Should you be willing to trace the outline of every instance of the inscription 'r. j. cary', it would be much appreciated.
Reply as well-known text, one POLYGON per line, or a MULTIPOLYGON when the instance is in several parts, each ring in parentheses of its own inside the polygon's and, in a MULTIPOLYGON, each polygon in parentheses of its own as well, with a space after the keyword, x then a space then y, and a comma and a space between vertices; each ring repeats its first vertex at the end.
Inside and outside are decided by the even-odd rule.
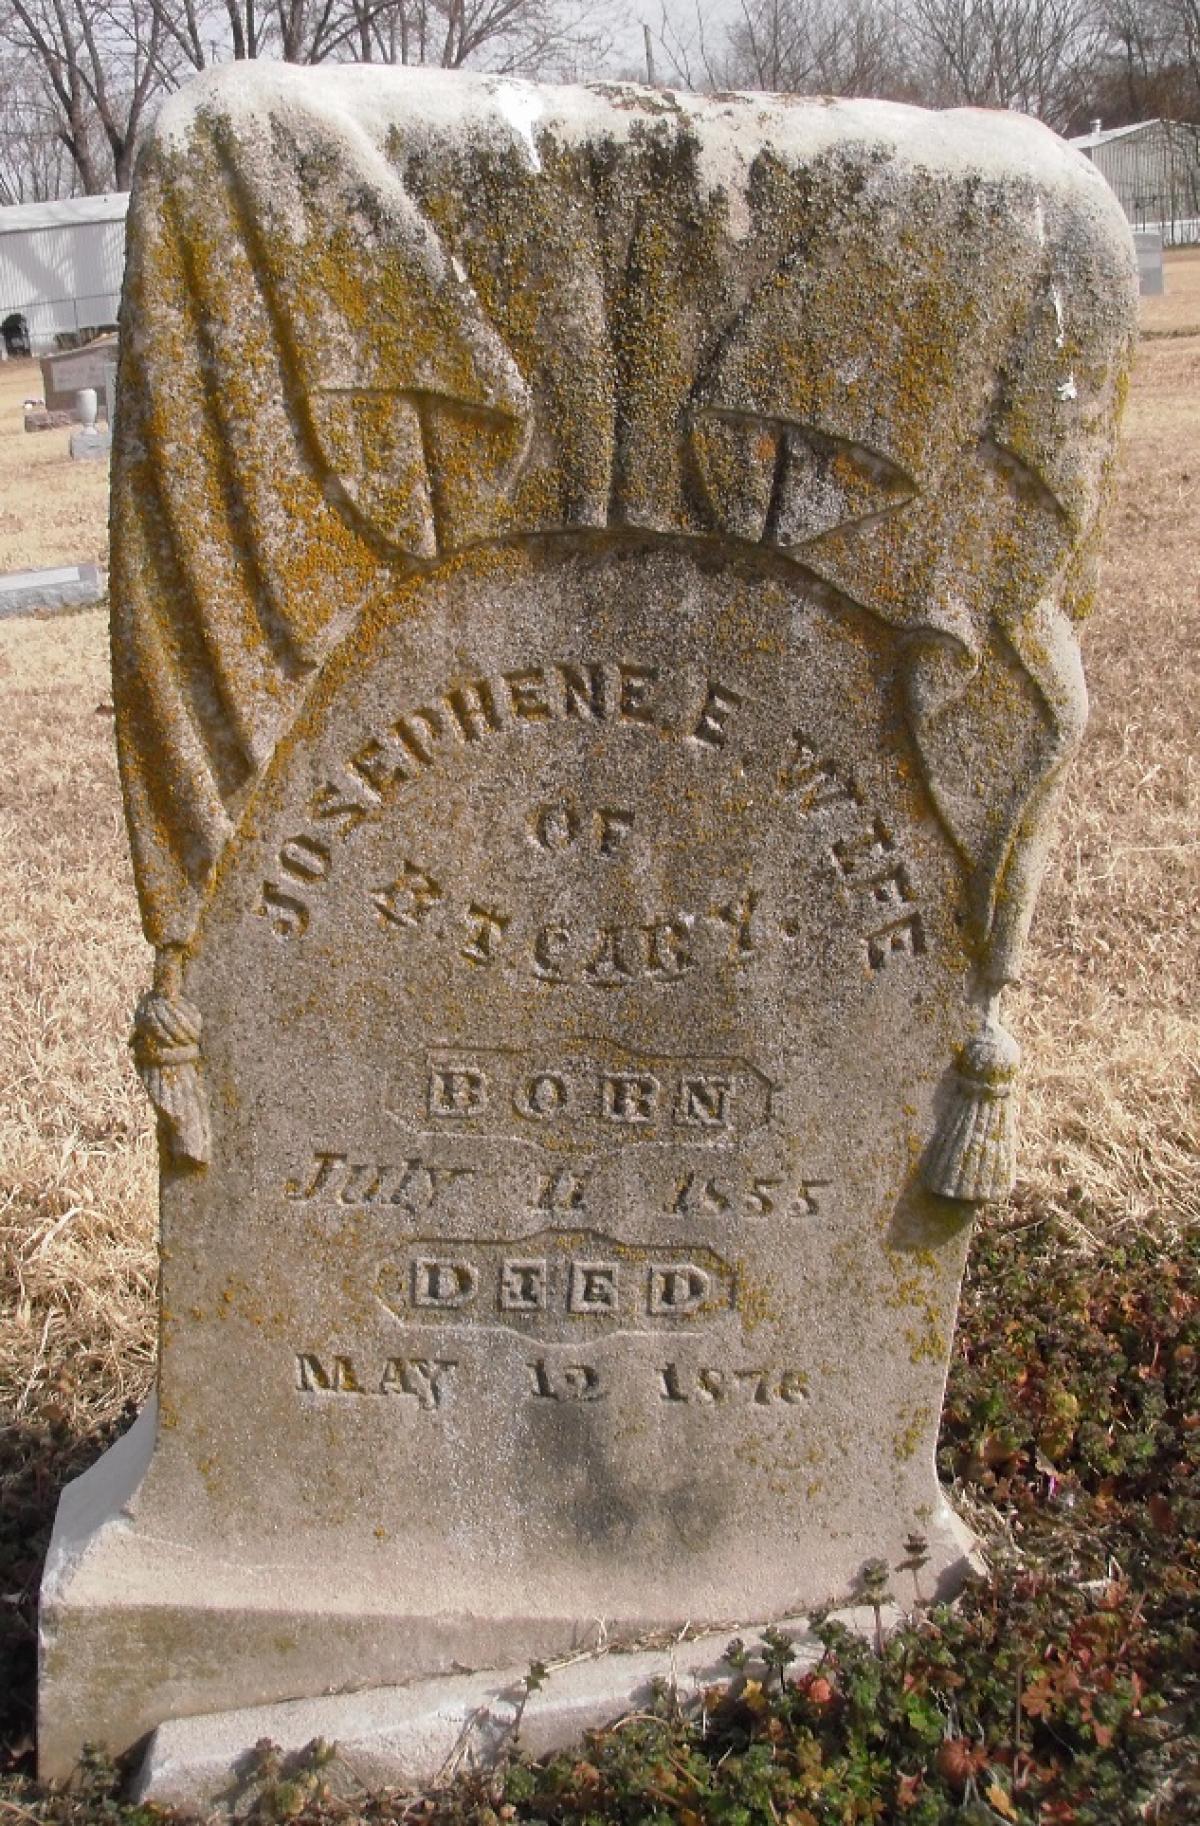
MULTIPOLYGON (((754 886, 707 906, 668 909, 641 920, 605 923, 560 918, 533 926, 517 919, 512 901, 451 897, 431 871, 405 857, 391 880, 373 885, 369 897, 382 931, 433 934, 472 966, 514 966, 546 990, 570 987, 617 989, 640 983, 673 984, 698 970, 745 965, 782 946, 785 956, 803 942, 806 928, 802 903, 772 907, 754 886)), ((883 819, 876 816, 868 829, 828 844, 826 877, 846 892, 847 911, 867 927, 861 936, 868 967, 875 973, 897 954, 920 955, 925 947, 923 920, 916 907, 912 875, 883 819)))

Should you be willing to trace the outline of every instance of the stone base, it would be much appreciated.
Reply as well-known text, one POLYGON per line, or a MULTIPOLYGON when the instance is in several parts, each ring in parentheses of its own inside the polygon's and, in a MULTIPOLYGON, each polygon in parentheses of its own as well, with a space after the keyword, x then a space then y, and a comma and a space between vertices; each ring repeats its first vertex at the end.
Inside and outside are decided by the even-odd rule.
MULTIPOLYGON (((174 1720, 155 1730, 134 1783, 135 1801, 207 1813, 217 1808, 240 1809, 252 1800, 255 1787, 255 1746, 266 1739, 282 1751, 284 1767, 304 1768, 306 1751, 317 1738, 337 1749, 325 1773, 335 1793, 375 1792, 387 1788, 422 1789, 443 1784, 462 1769, 491 1767, 516 1747, 535 1758, 572 1746, 583 1736, 651 1703, 664 1683, 683 1705, 707 1687, 732 1677, 724 1652, 732 1637, 739 1634, 753 1652, 761 1639, 762 1625, 714 1632, 650 1649, 596 1653, 550 1669, 544 1686, 526 1697, 526 1665, 387 1688, 174 1720)), ((823 1649, 801 1618, 780 1624, 796 1648, 792 1677, 819 1662, 823 1649)), ((838 1614, 843 1623, 864 1631, 875 1629, 872 1611, 857 1609, 838 1614)), ((763 1665, 751 1662, 750 1674, 766 1679, 763 1665)))
POLYGON ((81 426, 72 432, 69 441, 69 453, 73 460, 105 460, 111 455, 112 443, 111 429, 81 426))
MULTIPOLYGON (((523 1741, 549 1747, 629 1707, 649 1679, 676 1669, 689 1679, 720 1676, 720 1651, 734 1634, 754 1640, 753 1627, 696 1615, 709 1634, 683 1645, 680 1616, 613 1613, 603 1619, 582 1597, 573 1615, 550 1603, 544 1611, 444 1609, 415 1568, 403 1568, 403 1596, 381 1587, 370 1568, 348 1557, 337 1564, 315 1557, 299 1576, 294 1554, 273 1564, 260 1553, 249 1563, 231 1541, 227 1556, 166 1536, 145 1522, 134 1505, 153 1450, 157 1415, 151 1402, 127 1435, 62 1495, 42 1585, 39 1769, 43 1779, 67 1779, 88 1742, 125 1757, 161 1726, 151 1769, 178 1763, 229 1772, 244 1749, 266 1735, 295 1750, 317 1735, 379 1747, 379 1762, 367 1761, 371 1782, 430 1780, 481 1705, 500 1721, 483 1732, 480 1751, 501 1741, 529 1663, 595 1655, 598 1641, 677 1641, 670 1654, 602 1656, 560 1670, 523 1725, 523 1741), (532 1737, 533 1718, 544 1718, 548 1737, 532 1737)), ((933 1551, 921 1589, 948 1595, 969 1569, 972 1540, 947 1505, 930 1530, 933 1551)))

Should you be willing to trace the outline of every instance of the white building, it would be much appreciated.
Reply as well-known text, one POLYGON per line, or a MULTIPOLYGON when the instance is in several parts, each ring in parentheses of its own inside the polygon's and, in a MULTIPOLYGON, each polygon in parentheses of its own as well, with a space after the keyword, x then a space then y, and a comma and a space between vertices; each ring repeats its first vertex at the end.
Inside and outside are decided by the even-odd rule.
POLYGON ((58 332, 96 330, 116 324, 124 264, 127 193, 0 207, 0 323, 14 313, 24 317, 34 353, 53 347, 58 332))
POLYGON ((1103 174, 1120 201, 1134 229, 1159 232, 1166 246, 1200 241, 1200 128, 1188 123, 1157 119, 1106 130, 1096 121, 1090 133, 1072 138, 1070 144, 1087 155, 1103 174))

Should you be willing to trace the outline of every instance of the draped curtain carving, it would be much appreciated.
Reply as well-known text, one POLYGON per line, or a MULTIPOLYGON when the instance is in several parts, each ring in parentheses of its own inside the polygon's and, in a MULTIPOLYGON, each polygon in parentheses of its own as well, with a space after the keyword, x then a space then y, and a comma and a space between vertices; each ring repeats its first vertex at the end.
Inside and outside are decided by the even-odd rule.
POLYGON ((219 857, 326 658, 393 581, 480 543, 561 535, 681 537, 767 551, 895 629, 903 702, 932 800, 965 868, 985 981, 1015 976, 1055 780, 1082 727, 1085 702, 1072 623, 1086 597, 1085 552, 1111 450, 1114 393, 1128 350, 1125 316, 1083 345, 1074 302, 1095 288, 1120 289, 1122 250, 1035 177, 953 183, 878 140, 789 153, 787 109, 747 166, 739 195, 710 181, 685 109, 577 130, 548 118, 528 144, 484 108, 468 154, 382 110, 359 118, 337 83, 279 71, 273 106, 229 83, 146 148, 131 216, 114 509, 113 641, 121 752, 145 925, 157 946, 186 945, 219 857))

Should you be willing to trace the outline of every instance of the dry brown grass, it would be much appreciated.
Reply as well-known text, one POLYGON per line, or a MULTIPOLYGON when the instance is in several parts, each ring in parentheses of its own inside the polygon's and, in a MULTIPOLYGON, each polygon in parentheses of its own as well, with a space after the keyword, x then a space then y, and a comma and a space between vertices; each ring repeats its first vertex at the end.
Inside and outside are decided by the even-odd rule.
POLYGON ((1011 1005, 1028 1063, 1023 1163, 1027 1194, 1043 1206, 1073 1214, 1089 1233, 1154 1220, 1177 1225, 1200 1217, 1200 1007, 1195 988, 1200 959, 1200 764, 1197 757, 1200 691, 1200 622, 1197 495, 1200 490, 1200 338, 1142 343, 1131 392, 1117 490, 1105 542, 1099 603, 1086 640, 1093 717, 1063 815, 1060 842, 1039 909, 1026 983, 1011 1005))
POLYGON ((15 360, 0 364, 0 573, 90 560, 107 565, 108 462, 71 461, 68 428, 31 434, 24 431, 23 400, 43 394, 40 364, 31 360, 15 360))
POLYGON ((0 1332, 0 1417, 18 1425, 62 1416, 73 1428, 89 1430, 143 1390, 152 1364, 154 1187, 150 1121, 124 1046, 133 998, 147 971, 147 954, 138 929, 113 753, 104 611, 94 610, 69 618, 0 622, 0 1069, 0 1269, 6 1313, 0 1332))
MULTIPOLYGON (((1200 773, 1194 753, 1200 680, 1195 498, 1200 479, 1200 338, 1142 344, 1089 659, 1095 713, 1036 928, 1029 976, 1011 1011, 1028 1059, 1022 1201, 1070 1215, 1082 1237, 1156 1223, 1173 1226, 1200 1216, 1200 1179, 1196 1160, 1200 1027, 1197 1011, 1200 773)), ((103 611, 68 619, 0 623, 0 753, 3 904, 0 908, 0 1245, 9 1322, 0 1335, 0 1412, 20 1427, 55 1419, 86 1433, 142 1391, 151 1374, 154 1192, 150 1123, 124 1046, 133 1002, 149 971, 138 933, 112 753, 103 611)))

